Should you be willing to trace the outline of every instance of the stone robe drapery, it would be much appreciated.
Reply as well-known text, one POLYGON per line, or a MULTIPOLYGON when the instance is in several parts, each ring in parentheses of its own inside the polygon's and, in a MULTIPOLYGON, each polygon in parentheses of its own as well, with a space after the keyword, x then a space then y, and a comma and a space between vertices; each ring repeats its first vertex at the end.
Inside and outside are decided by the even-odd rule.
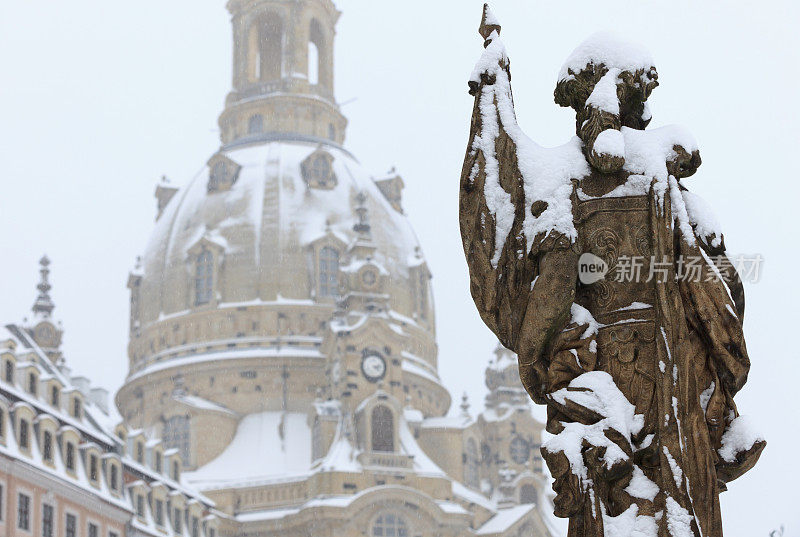
MULTIPOLYGON (((552 395, 586 372, 607 372, 637 412, 646 410, 644 432, 637 437, 617 438, 614 431, 605 432, 629 458, 616 466, 596 464, 591 446, 586 446, 583 455, 588 474, 579 478, 564 453, 542 451, 555 480, 556 515, 570 518, 570 537, 602 537, 606 526, 635 506, 634 515, 651 518, 660 536, 722 536, 719 496, 726 483, 752 468, 765 444, 758 441, 731 462, 722 460, 718 453, 725 428, 738 416, 733 398, 746 381, 750 364, 742 333, 743 295, 738 275, 729 264, 714 262, 724 259, 724 246, 711 247, 711 237, 698 237, 677 219, 673 205, 682 203, 681 186, 675 178, 692 174, 691 163, 699 160, 677 146, 672 161, 664 163, 671 173, 668 184, 653 176, 650 188, 634 196, 603 197, 628 179, 628 173, 605 173, 593 168, 587 177, 573 177, 572 206, 577 238, 554 231, 527 238, 522 231, 527 211, 539 216, 543 202, 526 198, 516 144, 506 129, 496 96, 488 103, 486 87, 497 80, 485 74, 470 87, 476 98, 472 116, 470 140, 461 177, 460 200, 461 235, 470 272, 471 293, 481 317, 504 345, 518 354, 521 380, 535 402, 549 405, 547 430, 554 435, 563 431, 565 422, 594 423, 602 417, 580 405, 559 403, 552 395), (640 247, 638 254, 662 262, 666 272, 644 285, 621 285, 616 291, 626 304, 647 303, 647 314, 631 312, 606 327, 614 313, 599 302, 585 299, 592 291, 578 280, 578 256, 592 250, 591 243, 612 252, 610 270, 624 247, 613 239, 632 235, 629 223, 621 215, 630 209, 606 210, 601 223, 585 220, 578 192, 585 183, 602 192, 593 203, 603 205, 638 204, 643 219, 640 234, 626 242, 640 247), (506 237, 498 237, 493 214, 486 199, 487 158, 497 162, 492 172, 513 206, 513 222, 506 237), (631 494, 631 480, 639 470, 659 489, 652 499, 631 494), (701 259, 700 278, 677 278, 685 258, 701 259), (483 131, 486 118, 496 120, 492 155, 488 155, 483 131), (573 315, 574 304, 584 307, 601 330, 588 330, 589 324, 573 315), (628 357, 621 355, 620 333, 640 338, 628 357), (598 240, 595 236, 601 227, 609 232, 598 240), (653 397, 651 406, 641 403, 642 397, 653 397)), ((499 66, 510 80, 508 64, 499 66)))

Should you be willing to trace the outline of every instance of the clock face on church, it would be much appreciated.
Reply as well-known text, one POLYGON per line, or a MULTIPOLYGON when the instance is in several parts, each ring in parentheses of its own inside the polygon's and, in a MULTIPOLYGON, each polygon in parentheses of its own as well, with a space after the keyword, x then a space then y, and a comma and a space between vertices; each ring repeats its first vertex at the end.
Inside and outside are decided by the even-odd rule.
POLYGON ((371 382, 376 382, 382 379, 386 373, 386 363, 383 357, 376 353, 368 353, 363 356, 361 364, 361 368, 365 378, 371 382))

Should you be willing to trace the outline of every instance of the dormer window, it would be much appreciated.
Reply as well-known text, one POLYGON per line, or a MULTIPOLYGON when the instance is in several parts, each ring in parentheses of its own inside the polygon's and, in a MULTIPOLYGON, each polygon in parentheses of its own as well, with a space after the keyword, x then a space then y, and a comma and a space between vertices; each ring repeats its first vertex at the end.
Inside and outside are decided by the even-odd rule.
POLYGON ((44 461, 49 462, 53 462, 53 434, 49 431, 44 431, 43 436, 43 440, 42 447, 43 457, 44 461))
POLYGON ((30 427, 29 423, 26 419, 21 419, 19 423, 19 446, 21 449, 28 450, 30 446, 30 430, 29 432, 30 427))
POLYGON ((139 464, 143 464, 144 462, 144 444, 141 442, 137 442, 136 447, 136 460, 139 464))
POLYGON ((195 264, 195 306, 203 305, 211 302, 213 292, 214 272, 214 256, 212 252, 204 248, 197 256, 195 264))
POLYGON ((60 392, 58 386, 51 386, 51 393, 50 402, 53 407, 58 408, 60 403, 60 392))
POLYGON ((315 151, 301 163, 301 169, 302 175, 308 186, 312 188, 325 189, 331 189, 335 187, 337 183, 337 179, 333 169, 333 157, 320 147, 315 151))
POLYGON ((110 475, 109 479, 110 485, 111 490, 116 492, 118 489, 118 469, 115 463, 110 466, 110 475))
POLYGON ((5 362, 5 372, 4 377, 6 382, 13 385, 14 379, 14 364, 10 359, 5 362))
POLYGON ((319 255, 319 296, 324 297, 336 297, 339 293, 339 254, 337 250, 331 247, 327 246, 321 249, 319 255))
POLYGON ((67 442, 65 452, 65 463, 67 470, 75 472, 75 445, 71 442, 67 442))
POLYGON ((28 377, 28 392, 35 397, 38 393, 38 378, 35 373, 31 372, 28 377))
POLYGON ((173 517, 172 521, 173 525, 173 528, 176 533, 181 534, 182 532, 182 526, 181 521, 182 523, 181 510, 176 507, 173 512, 173 517))
POLYGON ((80 398, 74 397, 72 403, 72 416, 77 419, 80 419, 82 415, 82 407, 80 398))
POLYGON ((263 116, 259 114, 255 114, 249 118, 248 125, 248 134, 252 135, 259 134, 263 132, 263 116))
POLYGON ((90 481, 94 482, 98 481, 99 474, 98 471, 98 459, 97 455, 91 454, 89 458, 89 477, 90 481))
POLYGON ((238 177, 241 166, 226 156, 218 153, 211 158, 208 162, 209 172, 209 178, 207 186, 208 193, 212 193, 229 190, 236 181, 238 177))

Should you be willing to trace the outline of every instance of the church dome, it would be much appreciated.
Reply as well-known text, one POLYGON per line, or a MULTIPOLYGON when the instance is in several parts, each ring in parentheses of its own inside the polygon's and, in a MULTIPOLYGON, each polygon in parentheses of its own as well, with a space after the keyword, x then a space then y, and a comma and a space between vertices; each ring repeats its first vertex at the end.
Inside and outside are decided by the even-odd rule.
MULTIPOLYGON (((416 237, 399 203, 402 180, 398 175, 374 179, 351 154, 336 143, 283 136, 278 139, 250 139, 223 147, 184 188, 176 189, 163 182, 158 188, 159 217, 136 272, 131 276, 131 374, 154 363, 198 349, 186 348, 194 342, 277 336, 264 323, 233 321, 234 312, 264 308, 274 311, 308 309, 307 322, 288 329, 296 335, 319 335, 320 325, 340 309, 383 310, 386 315, 411 324, 430 345, 434 345, 434 318, 428 283, 429 275, 416 237), (183 327, 181 322, 215 324, 204 336, 195 326, 183 327)), ((426 349, 416 349, 417 354, 429 354, 426 349)))
POLYGON ((423 262, 416 236, 398 204, 386 197, 399 176, 376 181, 351 154, 337 145, 284 140, 234 146, 218 152, 186 187, 176 192, 162 210, 141 261, 138 322, 144 326, 187 311, 206 301, 197 301, 196 261, 201 252, 209 250, 214 256, 213 294, 207 301, 219 306, 286 300, 331 302, 332 289, 320 287, 317 244, 332 247, 344 266, 347 248, 359 238, 359 211, 364 212, 374 247, 373 261, 385 274, 388 285, 390 309, 411 318, 430 315, 428 311, 418 311, 407 295, 413 285, 411 267, 419 267, 423 262), (214 185, 215 181, 225 181, 224 177, 215 178, 215 169, 220 173, 231 173, 230 184, 223 187, 214 185))
POLYGON ((158 212, 155 227, 137 267, 128 280, 131 302, 128 377, 115 398, 124 418, 138 427, 166 431, 171 444, 185 447, 184 465, 191 468, 203 467, 226 449, 244 416, 311 412, 319 401, 339 400, 350 413, 377 391, 429 417, 446 415, 452 398, 438 377, 434 311, 429 272, 415 235, 401 207, 403 180, 397 173, 375 178, 342 146, 347 122, 333 98, 333 36, 338 14, 330 0, 294 2, 230 0, 234 38, 233 85, 219 119, 222 146, 184 187, 177 188, 163 180, 157 187, 158 212), (188 431, 213 430, 189 450, 184 444, 188 431))

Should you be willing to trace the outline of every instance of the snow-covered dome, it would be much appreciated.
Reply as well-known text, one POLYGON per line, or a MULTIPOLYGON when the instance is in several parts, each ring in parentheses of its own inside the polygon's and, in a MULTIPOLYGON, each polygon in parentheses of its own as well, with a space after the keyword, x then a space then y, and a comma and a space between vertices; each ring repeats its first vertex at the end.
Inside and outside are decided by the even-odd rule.
POLYGON ((395 175, 377 179, 370 175, 349 152, 333 142, 285 137, 278 140, 252 139, 223 147, 182 190, 163 183, 158 186, 159 216, 137 271, 131 276, 131 340, 129 349, 131 374, 167 359, 197 352, 200 344, 235 341, 240 348, 243 339, 278 338, 282 330, 295 335, 320 336, 337 309, 366 311, 376 307, 392 317, 410 322, 426 347, 434 345, 434 314, 428 283, 429 275, 415 235, 399 204, 402 179, 395 175), (268 310, 285 317, 289 309, 296 318, 282 323, 255 310, 268 310))
POLYGON ((216 154, 188 185, 174 195, 163 210, 143 255, 139 315, 140 324, 145 325, 195 306, 195 258, 205 249, 218 253, 214 300, 219 304, 264 301, 313 299, 320 294, 313 246, 316 241, 340 242, 338 251, 344 263, 345 249, 358 238, 354 227, 359 221, 357 210, 363 204, 375 247, 374 261, 387 271, 390 286, 406 292, 390 294, 391 308, 409 317, 414 317, 413 304, 403 296, 411 286, 408 267, 422 264, 418 242, 406 217, 389 200, 366 170, 345 150, 338 146, 298 142, 277 141, 231 148, 216 154), (303 172, 304 163, 318 154, 329 159, 333 174, 329 185, 310 185, 303 172), (209 191, 216 162, 224 162, 235 178, 229 189, 209 191))

